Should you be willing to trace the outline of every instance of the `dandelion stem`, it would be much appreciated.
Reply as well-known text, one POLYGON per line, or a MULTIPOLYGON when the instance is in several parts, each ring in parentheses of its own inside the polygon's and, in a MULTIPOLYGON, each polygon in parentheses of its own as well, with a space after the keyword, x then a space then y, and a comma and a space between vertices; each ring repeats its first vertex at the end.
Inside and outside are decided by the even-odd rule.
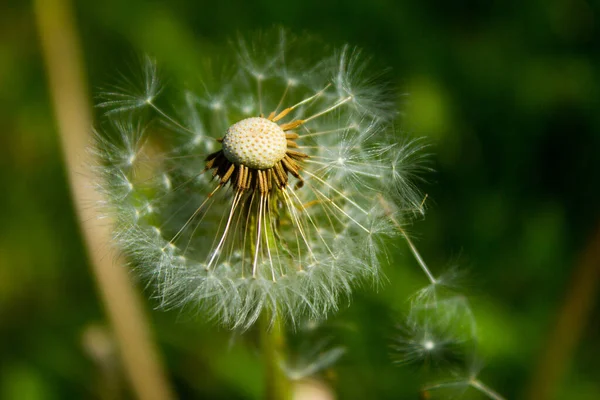
MULTIPOLYGON (((273 122, 277 122, 279 120, 283 118, 290 112, 302 105, 310 102, 319 97, 326 91, 330 84, 329 84, 314 95, 307 98, 292 106, 285 109, 279 114, 275 115, 275 110, 273 113, 273 122)), ((289 85, 284 93, 281 101, 276 110, 280 107, 280 105, 283 100, 283 98, 287 92, 289 85)))
POLYGON ((262 118, 263 115, 262 94, 262 77, 257 77, 257 94, 259 106, 259 113, 262 118))
POLYGON ((505 400, 504 397, 499 394, 480 381, 476 379, 475 380, 471 380, 469 383, 470 386, 479 391, 489 398, 493 400, 505 400))
POLYGON ((460 380, 437 383, 438 384, 429 385, 423 388, 424 391, 432 391, 446 388, 460 388, 471 387, 477 390, 483 394, 488 398, 494 400, 505 400, 505 398, 486 385, 478 379, 473 378, 468 380, 460 380))
POLYGON ((334 110, 349 101, 352 100, 352 96, 349 96, 339 101, 330 107, 311 116, 303 120, 303 124, 317 118, 334 110))
POLYGON ((186 132, 193 134, 197 134, 197 132, 195 132, 184 126, 171 117, 163 111, 152 102, 152 98, 145 101, 153 109, 167 120, 186 132))
POLYGON ((334 129, 309 133, 307 134, 302 134, 301 138, 303 139, 308 137, 312 137, 324 135, 332 133, 336 133, 342 131, 348 130, 353 128, 353 125, 348 125, 350 126, 345 126, 341 128, 334 129))
POLYGON ((430 271, 417 249, 414 245, 412 241, 403 228, 394 220, 393 221, 406 241, 413 255, 420 266, 424 272, 427 276, 432 285, 437 282, 435 278, 430 271))
POLYGON ((433 275, 426 264, 415 246, 409 236, 398 221, 394 218, 388 205, 383 198, 380 197, 380 201, 386 213, 394 225, 399 231, 406 241, 413 255, 421 268, 426 275, 432 285, 437 283, 436 279, 433 275))
POLYGON ((281 97, 279 102, 276 107, 274 111, 273 110, 273 115, 276 115, 280 107, 281 107, 288 92, 290 87, 290 84, 289 81, 281 97))
POLYGON ((289 400, 292 398, 291 383, 281 367, 282 359, 285 349, 285 333, 278 315, 272 316, 265 312, 261 316, 259 324, 260 334, 260 342, 263 358, 264 356, 265 380, 264 400, 289 400))

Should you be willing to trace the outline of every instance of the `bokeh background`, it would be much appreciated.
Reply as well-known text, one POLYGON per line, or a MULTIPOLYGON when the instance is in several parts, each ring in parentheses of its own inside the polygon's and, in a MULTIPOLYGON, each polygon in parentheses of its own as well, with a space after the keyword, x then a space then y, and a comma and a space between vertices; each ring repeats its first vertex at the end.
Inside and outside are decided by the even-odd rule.
MULTIPOLYGON (((423 255, 438 274, 454 264, 467 271, 463 292, 468 296, 479 326, 480 352, 485 363, 478 377, 507 398, 531 398, 535 380, 549 379, 550 399, 600 399, 600 326, 598 294, 600 207, 600 8, 597 2, 578 0, 422 2, 334 0, 276 1, 72 1, 88 86, 94 94, 137 52, 151 52, 171 74, 181 72, 237 34, 281 24, 298 34, 314 33, 329 45, 356 44, 374 57, 374 64, 391 67, 388 77, 405 93, 400 127, 404 134, 429 138, 433 171, 422 187, 429 196, 427 217, 409 227, 423 255)), ((35 2, 4 0, 0 8, 0 399, 133 399, 85 252, 69 191, 35 17, 35 2)), ((415 399, 427 375, 421 368, 394 366, 389 347, 410 295, 427 282, 402 241, 392 244, 386 284, 375 291, 368 287, 358 290, 350 305, 326 323, 324 337, 346 351, 338 363, 320 374, 318 379, 344 399, 415 399)), ((213 327, 199 316, 154 310, 155 302, 143 300, 168 376, 178 398, 259 399, 264 385, 259 354, 252 345, 252 332, 242 335, 213 327)), ((468 392, 466 398, 479 398, 476 393, 468 392)))

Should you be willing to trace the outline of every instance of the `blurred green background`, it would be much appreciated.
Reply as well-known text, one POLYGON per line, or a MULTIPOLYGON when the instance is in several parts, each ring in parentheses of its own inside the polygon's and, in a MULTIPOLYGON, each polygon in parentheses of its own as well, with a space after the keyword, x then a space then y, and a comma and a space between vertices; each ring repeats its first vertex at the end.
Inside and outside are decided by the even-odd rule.
MULTIPOLYGON (((524 397, 547 349, 559 314, 578 289, 568 289, 577 269, 599 270, 598 239, 593 239, 600 223, 600 28, 600 6, 590 1, 528 1, 400 2, 392 0, 356 1, 183 1, 79 1, 73 2, 90 88, 94 91, 113 79, 135 52, 150 51, 168 71, 176 74, 236 34, 280 24, 299 34, 306 31, 319 35, 328 45, 355 44, 374 56, 375 63, 392 67, 388 76, 405 92, 401 129, 409 135, 426 136, 432 145, 434 173, 429 174, 423 188, 430 198, 428 216, 410 228, 424 257, 438 274, 455 263, 467 270, 468 284, 461 290, 469 296, 479 326, 481 353, 486 365, 479 377, 509 399, 524 397)), ((69 194, 32 5, 28 2, 5 0, 0 6, 0 343, 0 399, 132 398, 83 249, 69 194)), ((427 376, 420 369, 393 366, 388 348, 409 296, 427 282, 401 241, 393 244, 387 284, 376 292, 369 288, 359 289, 351 304, 328 322, 328 337, 347 351, 336 367, 320 376, 343 399, 414 399, 427 376)), ((263 384, 260 360, 248 337, 213 327, 198 316, 153 310, 153 301, 145 303, 171 380, 179 398, 259 399, 263 384)), ((553 399, 600 399, 600 312, 597 292, 592 288, 588 312, 568 329, 578 342, 562 359, 563 369, 553 399)))

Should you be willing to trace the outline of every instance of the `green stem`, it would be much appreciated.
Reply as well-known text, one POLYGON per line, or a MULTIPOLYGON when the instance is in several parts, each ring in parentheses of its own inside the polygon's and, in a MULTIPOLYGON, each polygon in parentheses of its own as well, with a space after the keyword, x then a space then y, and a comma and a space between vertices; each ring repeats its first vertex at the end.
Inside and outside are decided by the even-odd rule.
POLYGON ((263 312, 259 322, 260 336, 260 344, 264 358, 265 378, 265 394, 264 398, 267 400, 291 400, 292 396, 291 387, 291 383, 281 367, 281 364, 285 349, 285 334, 282 323, 277 315, 273 318, 268 312, 263 312))

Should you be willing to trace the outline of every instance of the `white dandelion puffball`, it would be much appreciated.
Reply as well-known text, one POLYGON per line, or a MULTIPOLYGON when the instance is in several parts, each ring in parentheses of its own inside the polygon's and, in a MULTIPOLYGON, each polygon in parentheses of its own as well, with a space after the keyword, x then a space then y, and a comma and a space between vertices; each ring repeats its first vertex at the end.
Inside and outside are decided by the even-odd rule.
POLYGON ((395 229, 383 204, 394 201, 396 210, 418 208, 421 198, 411 181, 418 146, 399 140, 388 128, 396 107, 390 92, 368 73, 367 64, 358 51, 348 47, 316 59, 320 46, 292 40, 282 32, 273 32, 250 42, 240 40, 234 50, 235 71, 216 74, 207 69, 196 72, 199 90, 181 89, 178 96, 161 85, 154 62, 148 58, 144 64, 141 84, 136 87, 131 80, 102 95, 101 107, 107 110, 97 128, 94 151, 98 159, 99 188, 107 199, 103 210, 114 222, 114 241, 136 270, 149 280, 162 307, 191 306, 229 327, 246 329, 263 313, 278 314, 294 325, 304 318, 322 319, 337 309, 341 300, 348 298, 354 285, 365 279, 377 280, 383 236, 394 235, 395 229))

